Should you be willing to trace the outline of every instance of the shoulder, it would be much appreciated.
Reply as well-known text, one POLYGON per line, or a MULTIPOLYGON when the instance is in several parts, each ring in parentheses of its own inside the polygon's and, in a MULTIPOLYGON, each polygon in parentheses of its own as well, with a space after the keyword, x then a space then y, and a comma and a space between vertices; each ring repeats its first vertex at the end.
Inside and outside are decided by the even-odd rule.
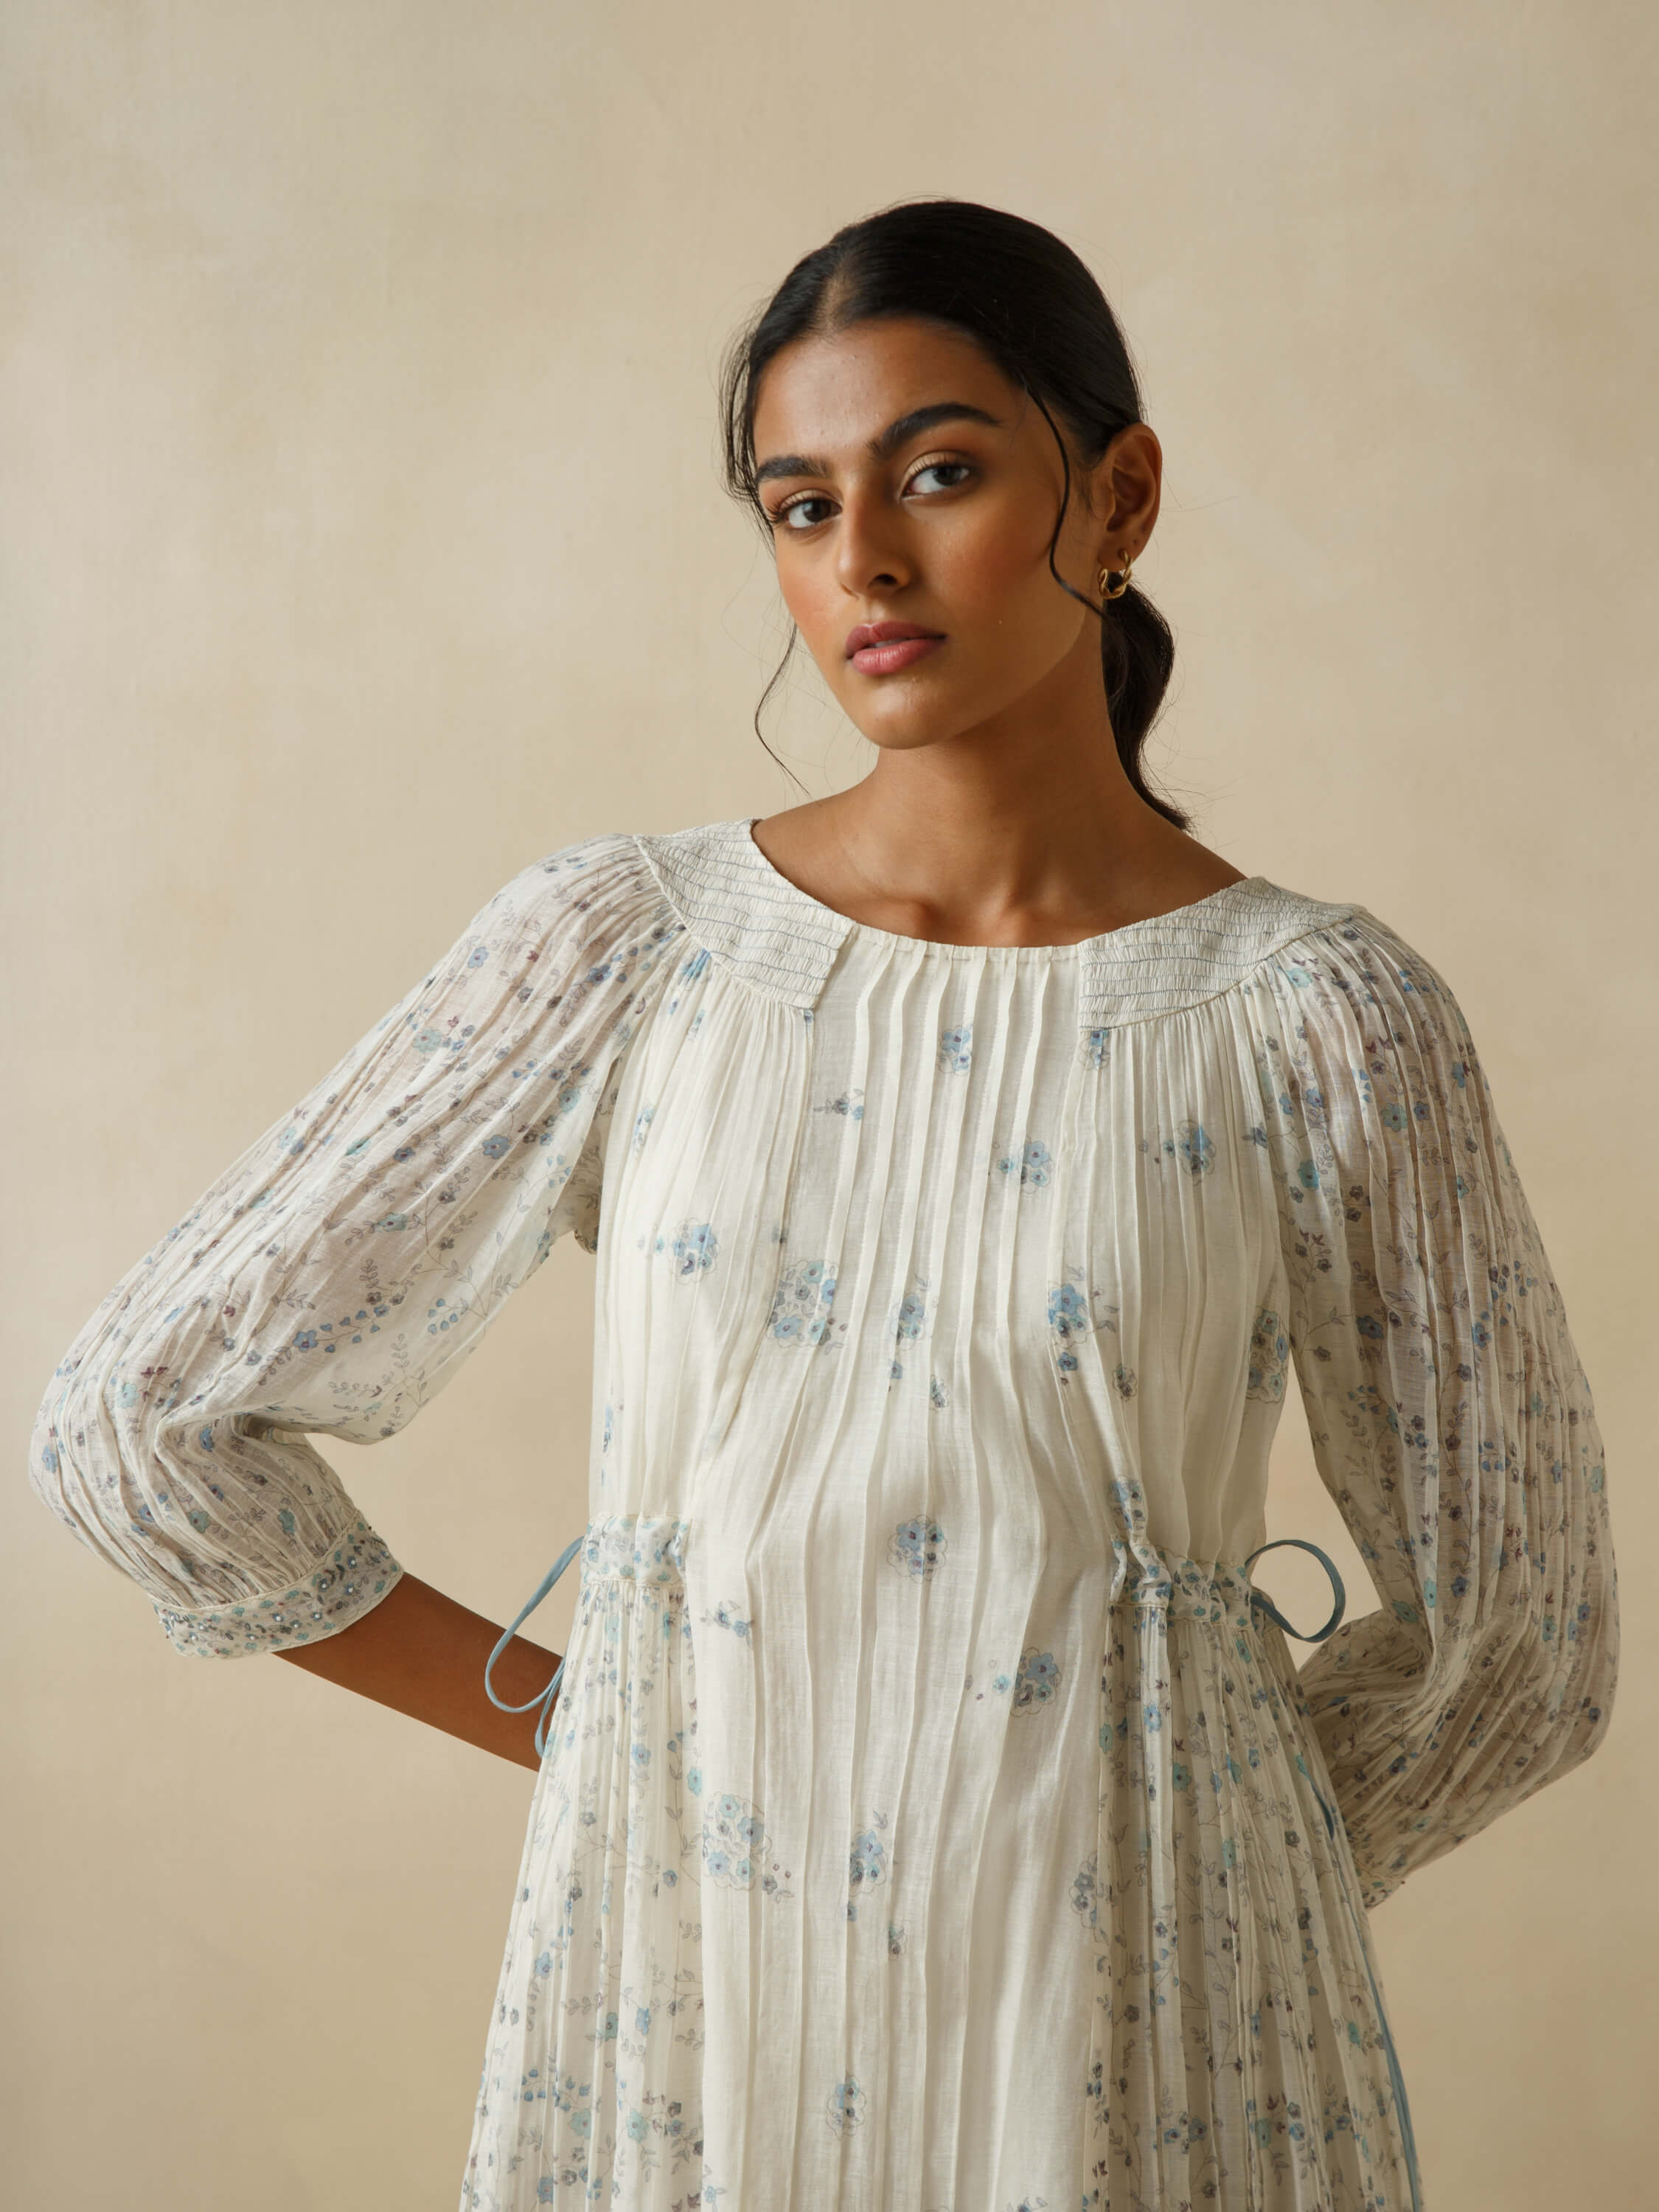
POLYGON ((654 880, 638 836, 626 831, 607 830, 591 833, 526 860, 500 887, 490 903, 520 908, 568 904, 597 890, 615 896, 641 893, 654 887, 654 880))
POLYGON ((555 937, 623 957, 680 938, 713 957, 758 994, 794 1007, 813 1006, 849 925, 758 862, 743 817, 665 832, 607 831, 592 834, 538 857, 501 886, 474 926, 496 945, 510 939, 526 957, 537 939, 555 937))
POLYGON ((481 903, 431 966, 416 995, 422 1005, 434 993, 491 1002, 508 990, 522 1000, 538 994, 541 978, 551 980, 556 994, 569 992, 573 977, 587 988, 641 973, 682 933, 683 927, 630 832, 592 833, 526 860, 481 903))
POLYGON ((1309 902, 1308 926, 1282 948, 1291 963, 1300 955, 1304 964, 1322 961, 1350 985, 1384 988, 1392 1000, 1437 1002, 1455 1009, 1457 997, 1443 969, 1425 947, 1431 939, 1431 930, 1425 925, 1421 938, 1360 902, 1309 902))
POLYGON ((1407 927, 1355 902, 1342 907, 1281 948, 1273 961, 1274 989, 1293 1000, 1300 1025, 1344 1036, 1356 1066, 1443 1060, 1460 1071, 1479 1066, 1469 1022, 1439 953, 1425 949, 1435 940, 1430 922, 1407 927))
POLYGON ((632 933, 643 927, 674 921, 673 908, 647 857, 641 836, 632 832, 608 830, 589 834, 527 860, 498 888, 479 911, 474 926, 483 934, 497 936, 514 929, 579 938, 632 933))

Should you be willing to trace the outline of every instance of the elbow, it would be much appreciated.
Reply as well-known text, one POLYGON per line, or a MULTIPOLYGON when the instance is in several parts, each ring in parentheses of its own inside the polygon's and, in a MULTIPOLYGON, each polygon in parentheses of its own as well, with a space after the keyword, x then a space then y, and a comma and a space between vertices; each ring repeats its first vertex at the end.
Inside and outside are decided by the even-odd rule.
POLYGON ((1558 1618, 1554 1607, 1544 1606, 1534 1649, 1545 1655, 1534 1741, 1528 1746, 1540 1783, 1558 1778, 1581 1765, 1600 1748, 1610 1727, 1620 1670, 1620 1632, 1616 1582, 1610 1577, 1589 1588, 1558 1618))
MULTIPOLYGON (((1610 1723, 1620 1674, 1621 1626, 1617 1567, 1604 1505, 1593 1516, 1577 1547, 1558 1629, 1560 1717, 1569 1739, 1569 1764, 1578 1765, 1601 1746, 1610 1723)), ((1591 1506, 1601 1504, 1600 1480, 1591 1480, 1591 1506)))
POLYGON ((1581 1764, 1601 1747, 1611 1723, 1620 1673, 1620 1625, 1616 1574, 1610 1570, 1593 1594, 1580 1601, 1568 1626, 1570 1661, 1565 1671, 1559 1715, 1568 1741, 1567 1766, 1581 1764))
POLYGON ((89 1415, 79 1377, 72 1372, 66 1378, 61 1369, 36 1412, 29 1446, 27 1472, 31 1489, 62 1523, 85 1535, 89 1522, 101 1526, 102 1517, 97 1508, 97 1489, 82 1462, 80 1442, 87 1433, 89 1415))
POLYGON ((1533 1577, 1529 1597, 1510 1610, 1502 1627, 1483 1639, 1470 1659, 1469 1673, 1475 1692, 1468 1739, 1471 1749, 1487 1738, 1505 1747, 1505 1762, 1518 1799, 1583 1765, 1606 1739, 1615 1699, 1620 1642, 1616 1584, 1612 1577, 1589 1576, 1565 1605, 1545 1590, 1542 1577, 1533 1577))
POLYGON ((145 1477, 153 1462, 149 1426, 142 1420, 127 1428, 114 1416, 130 1387, 88 1362, 71 1370, 60 1370, 35 1413, 27 1465, 30 1487, 55 1517, 93 1552, 141 1585, 152 1596, 175 1596, 186 1587, 170 1569, 173 1540, 162 1526, 155 1484, 145 1477))

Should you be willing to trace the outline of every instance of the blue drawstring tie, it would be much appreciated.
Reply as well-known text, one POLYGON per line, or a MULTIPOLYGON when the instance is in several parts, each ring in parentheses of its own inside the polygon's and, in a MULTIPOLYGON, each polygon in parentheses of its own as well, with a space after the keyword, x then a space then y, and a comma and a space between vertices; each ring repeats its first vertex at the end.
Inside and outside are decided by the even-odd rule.
MULTIPOLYGON (((1381 2027, 1399 2121, 1413 2211, 1419 2212, 1421 2200, 1419 2166, 1407 2093, 1394 2042, 1356 1909, 1344 1886, 1344 1894, 1354 1919, 1377 2017, 1381 2027)), ((1286 1632, 1302 1641, 1322 1642, 1330 1636, 1339 1625, 1346 1602, 1343 1585, 1336 1567, 1320 1547, 1305 1540, 1287 1537, 1260 1547, 1245 1560, 1245 1568, 1262 1551, 1288 1543, 1312 1552, 1325 1567, 1335 1590, 1335 1607, 1329 1620, 1319 1630, 1307 1636, 1294 1629, 1265 1594, 1252 1589, 1249 1600, 1286 1632)), ((1314 1792, 1333 1841, 1336 1834, 1337 1815, 1316 1787, 1314 1792)))
POLYGON ((562 1656, 546 1688, 520 1705, 506 1704, 495 1694, 491 1683, 492 1669, 527 1617, 542 1602, 584 1543, 586 1532, 572 1541, 495 1645, 485 1667, 484 1681, 487 1695, 498 1710, 510 1713, 522 1713, 539 1705, 540 1712, 534 1741, 538 1757, 546 1757, 545 1734, 565 1664, 562 1656))
MULTIPOLYGON (((496 1644, 485 1668, 485 1687, 491 1702, 504 1712, 520 1713, 541 1707, 534 1741, 539 1757, 546 1757, 545 1733, 566 1662, 562 1656, 547 1687, 520 1705, 507 1705, 495 1695, 491 1680, 494 1666, 530 1614, 543 1601, 584 1543, 585 1534, 572 1540, 496 1644)), ((1400 2122, 1414 2212, 1420 2207, 1420 2191, 1416 2150, 1406 2092, 1392 2036, 1355 1912, 1356 1924, 1382 2037, 1400 2122)), ((1264 1593, 1251 1589, 1250 1603, 1264 1611, 1283 1631, 1302 1641, 1320 1642, 1328 1638, 1340 1624, 1346 1605, 1345 1589, 1335 1565, 1318 1546, 1302 1539, 1285 1538, 1261 1546, 1244 1561, 1246 1569, 1261 1552, 1285 1544, 1312 1551, 1325 1567, 1335 1591, 1335 1606, 1330 1619, 1320 1630, 1306 1635, 1294 1628, 1264 1593)), ((1336 1826, 1335 1814, 1316 1788, 1315 1794, 1333 1839, 1336 1826)))
POLYGON ((1343 1583, 1335 1565, 1319 1547, 1304 1539, 1287 1538, 1275 1540, 1257 1548, 1243 1561, 1246 1568, 1263 1551, 1290 1544, 1312 1552, 1324 1566, 1335 1591, 1335 1607, 1329 1620, 1322 1629, 1307 1635, 1296 1630, 1264 1593, 1251 1589, 1250 1603, 1261 1608, 1283 1631, 1302 1641, 1320 1642, 1329 1637, 1340 1624, 1346 1603, 1343 1583))

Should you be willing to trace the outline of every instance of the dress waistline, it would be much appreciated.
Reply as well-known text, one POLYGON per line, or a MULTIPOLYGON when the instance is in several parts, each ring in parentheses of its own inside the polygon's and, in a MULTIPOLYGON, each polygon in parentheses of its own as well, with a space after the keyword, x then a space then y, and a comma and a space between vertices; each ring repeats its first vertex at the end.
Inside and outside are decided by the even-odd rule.
MULTIPOLYGON (((1346 1593, 1338 1569, 1322 1548, 1310 1540, 1289 1536, 1261 1546, 1241 1561, 1200 1561, 1152 1545, 1112 1539, 1115 1561, 1109 1605, 1134 1607, 1146 1615, 1232 1621, 1236 1627, 1251 1626, 1258 1612, 1296 1639, 1317 1644, 1335 1632, 1346 1607, 1346 1593), (1335 1598, 1330 1619, 1316 1631, 1297 1632, 1267 1595, 1254 1587, 1248 1570, 1261 1553, 1285 1545, 1310 1550, 1326 1569, 1335 1598)), ((685 1544, 690 1524, 685 1518, 618 1514, 595 1520, 565 1548, 496 1644, 484 1669, 485 1692, 500 1711, 516 1714, 539 1708, 534 1743, 539 1757, 546 1756, 546 1734, 566 1662, 562 1656, 545 1689, 519 1705, 507 1705, 495 1694, 491 1680, 493 1668, 529 1615, 539 1606, 580 1552, 583 1583, 630 1582, 660 1591, 665 1604, 683 1596, 685 1544)), ((1402 2131, 1413 2211, 1420 2203, 1420 2185, 1407 2094, 1392 2035, 1360 1927, 1358 1930, 1383 2038, 1392 2088, 1402 2131)), ((1315 1790, 1332 1839, 1339 1826, 1334 1809, 1315 1790)), ((929 1538, 925 1521, 912 1532, 925 1548, 929 1538)))
MULTIPOLYGON (((1114 1577, 1109 1602, 1176 1617, 1249 1626, 1258 1611, 1297 1640, 1320 1643, 1334 1632, 1345 1611, 1346 1594, 1336 1566, 1318 1546, 1300 1538, 1281 1538, 1260 1547, 1242 1561, 1200 1560, 1142 1541, 1135 1546, 1114 1536, 1114 1577), (1335 1595, 1330 1620, 1315 1632, 1298 1632, 1265 1594, 1254 1587, 1248 1570, 1261 1552, 1289 1544, 1312 1552, 1325 1568, 1335 1595)), ((583 1583, 602 1579, 632 1581, 661 1591, 666 1602, 683 1594, 685 1546, 691 1523, 682 1517, 618 1514, 597 1518, 568 1546, 498 1641, 485 1667, 485 1692, 500 1711, 518 1713, 540 1709, 535 1740, 538 1754, 545 1755, 545 1733, 563 1671, 562 1657, 544 1690, 517 1706, 503 1703, 492 1687, 493 1668, 530 1614, 538 1607, 579 1553, 583 1583)), ((926 1545, 927 1525, 917 1523, 917 1541, 926 1545)))

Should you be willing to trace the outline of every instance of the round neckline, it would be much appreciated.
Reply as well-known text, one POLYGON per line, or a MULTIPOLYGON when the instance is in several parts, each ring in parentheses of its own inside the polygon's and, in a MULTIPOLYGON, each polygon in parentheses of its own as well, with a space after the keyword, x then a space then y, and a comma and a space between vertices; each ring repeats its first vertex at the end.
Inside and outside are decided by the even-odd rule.
POLYGON ((1259 872, 1243 877, 1194 901, 1081 939, 1057 945, 1016 945, 969 944, 921 939, 860 921, 821 901, 782 873, 769 860, 753 836, 753 824, 764 817, 747 817, 734 821, 739 845, 763 876, 781 893, 800 902, 822 919, 859 937, 906 950, 950 955, 988 955, 1030 960, 1068 955, 1107 956, 1111 949, 1161 925, 1181 924, 1194 917, 1206 919, 1226 903, 1240 904, 1269 887, 1268 879, 1259 872))

